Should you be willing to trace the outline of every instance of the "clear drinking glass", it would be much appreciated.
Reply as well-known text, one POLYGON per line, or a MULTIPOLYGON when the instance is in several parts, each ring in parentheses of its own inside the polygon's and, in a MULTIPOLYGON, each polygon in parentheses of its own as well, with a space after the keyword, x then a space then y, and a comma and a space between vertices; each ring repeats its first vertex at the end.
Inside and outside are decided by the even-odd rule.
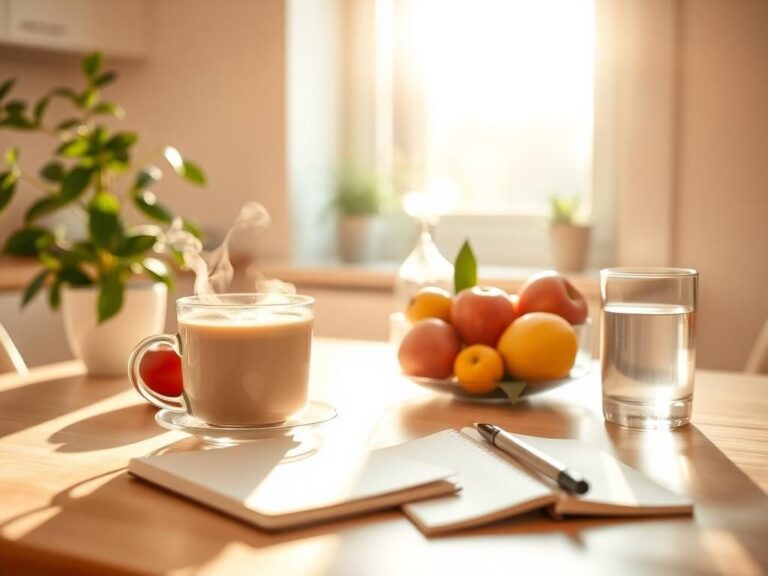
POLYGON ((698 272, 692 269, 672 268, 612 268, 601 270, 601 299, 602 303, 600 352, 604 416, 607 420, 627 427, 663 429, 675 428, 689 423, 692 407, 695 361, 695 318, 697 295, 698 272))

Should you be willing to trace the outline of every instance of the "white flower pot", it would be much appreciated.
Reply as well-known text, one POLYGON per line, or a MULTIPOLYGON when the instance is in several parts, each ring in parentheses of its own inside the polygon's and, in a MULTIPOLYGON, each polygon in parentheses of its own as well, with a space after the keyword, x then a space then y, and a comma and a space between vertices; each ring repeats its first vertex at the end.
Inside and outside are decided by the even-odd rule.
POLYGON ((62 313, 66 335, 73 355, 85 364, 90 374, 108 376, 124 376, 127 372, 127 360, 134 346, 145 337, 163 332, 166 317, 167 287, 161 283, 139 282, 126 285, 122 308, 116 315, 102 323, 98 323, 97 303, 99 291, 99 286, 72 287, 66 286, 62 288, 62 313))
POLYGON ((378 220, 375 216, 359 215, 340 215, 338 223, 338 245, 339 255, 342 261, 354 263, 373 259, 377 240, 377 224, 378 220))
POLYGON ((562 272, 579 272, 585 269, 589 250, 591 230, 590 226, 583 226, 571 224, 552 224, 550 228, 550 237, 555 269, 562 272))

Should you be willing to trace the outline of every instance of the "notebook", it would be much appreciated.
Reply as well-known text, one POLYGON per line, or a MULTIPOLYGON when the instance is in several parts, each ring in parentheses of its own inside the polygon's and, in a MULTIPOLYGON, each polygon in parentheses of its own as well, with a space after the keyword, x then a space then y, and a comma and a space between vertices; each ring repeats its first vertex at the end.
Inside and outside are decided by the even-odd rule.
POLYGON ((346 451, 340 456, 338 451, 320 450, 315 454, 295 461, 286 461, 284 456, 297 444, 287 436, 262 440, 224 448, 166 453, 131 459, 128 471, 135 476, 210 507, 265 529, 278 530, 394 507, 413 501, 454 492, 458 487, 447 479, 455 473, 452 469, 424 462, 409 460, 390 451, 346 451))
POLYGON ((429 535, 478 526, 540 508, 547 508, 556 517, 579 515, 625 516, 691 514, 694 506, 690 500, 663 487, 608 454, 577 440, 544 438, 516 435, 521 439, 580 472, 591 483, 589 492, 581 496, 572 495, 560 490, 555 483, 524 466, 484 441, 473 428, 464 428, 460 431, 447 430, 403 444, 384 449, 392 454, 439 466, 451 467, 458 471, 457 481, 461 487, 460 492, 422 502, 407 503, 401 509, 423 533, 429 535))

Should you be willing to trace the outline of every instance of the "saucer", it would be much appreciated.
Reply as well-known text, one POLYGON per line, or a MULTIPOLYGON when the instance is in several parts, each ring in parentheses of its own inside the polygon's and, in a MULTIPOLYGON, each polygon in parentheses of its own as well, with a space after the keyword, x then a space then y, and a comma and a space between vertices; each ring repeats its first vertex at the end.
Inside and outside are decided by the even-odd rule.
POLYGON ((332 405, 319 401, 310 401, 305 409, 301 412, 291 416, 282 423, 251 427, 235 427, 210 425, 188 414, 162 409, 155 414, 155 421, 162 427, 169 430, 179 430, 195 436, 204 442, 215 444, 236 444, 261 439, 279 436, 293 435, 300 431, 306 430, 331 420, 337 416, 337 411, 332 405))

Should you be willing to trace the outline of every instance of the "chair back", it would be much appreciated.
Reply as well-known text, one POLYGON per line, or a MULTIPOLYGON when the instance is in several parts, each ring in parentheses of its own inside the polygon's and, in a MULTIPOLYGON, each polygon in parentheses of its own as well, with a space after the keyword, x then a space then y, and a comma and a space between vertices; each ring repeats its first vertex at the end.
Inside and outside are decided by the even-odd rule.
POLYGON ((0 323, 0 374, 10 372, 15 372, 23 374, 28 372, 27 367, 22 357, 5 328, 0 323))
POLYGON ((745 372, 755 374, 768 374, 768 320, 766 320, 750 352, 745 368, 745 372))

